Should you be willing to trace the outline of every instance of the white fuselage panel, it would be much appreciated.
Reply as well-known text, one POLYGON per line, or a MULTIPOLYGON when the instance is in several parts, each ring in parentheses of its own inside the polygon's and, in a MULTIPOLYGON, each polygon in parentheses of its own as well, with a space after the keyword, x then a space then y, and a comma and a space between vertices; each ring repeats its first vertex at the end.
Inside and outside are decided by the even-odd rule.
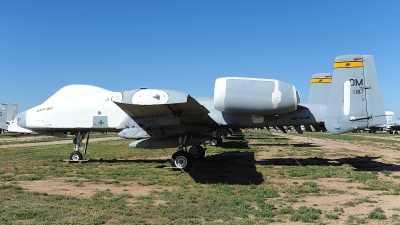
POLYGON ((120 93, 116 92, 112 92, 104 89, 99 89, 85 95, 75 95, 66 97, 54 96, 40 105, 30 109, 26 113, 25 127, 31 129, 60 129, 89 128, 108 129, 117 128, 127 115, 110 99, 119 97, 120 93))

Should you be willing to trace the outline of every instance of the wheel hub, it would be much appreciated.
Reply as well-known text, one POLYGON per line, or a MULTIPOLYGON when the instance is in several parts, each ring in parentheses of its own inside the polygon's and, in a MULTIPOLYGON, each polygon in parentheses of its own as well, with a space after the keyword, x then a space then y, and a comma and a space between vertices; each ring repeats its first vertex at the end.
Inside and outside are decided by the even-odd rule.
POLYGON ((187 157, 182 156, 178 156, 175 160, 176 167, 180 168, 184 168, 186 167, 188 162, 186 158, 187 157))
POLYGON ((79 161, 79 157, 80 159, 79 155, 75 154, 71 157, 73 161, 79 161))

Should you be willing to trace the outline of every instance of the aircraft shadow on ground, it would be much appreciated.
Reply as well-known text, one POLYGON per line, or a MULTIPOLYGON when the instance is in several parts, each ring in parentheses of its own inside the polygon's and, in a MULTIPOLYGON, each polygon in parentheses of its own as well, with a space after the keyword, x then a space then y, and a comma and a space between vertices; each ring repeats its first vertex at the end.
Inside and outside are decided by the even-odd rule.
POLYGON ((260 184, 264 182, 263 175, 256 170, 256 162, 253 152, 240 152, 237 151, 233 152, 227 152, 208 156, 202 161, 195 161, 192 168, 186 172, 198 183, 209 183, 232 184, 248 185, 253 184, 260 184))
POLYGON ((337 159, 319 158, 318 157, 294 159, 292 158, 277 158, 261 160, 255 162, 260 165, 266 165, 289 166, 296 166, 299 162, 303 166, 312 166, 316 165, 321 166, 341 166, 347 164, 353 167, 358 171, 381 171, 385 170, 390 171, 400 171, 400 166, 395 164, 389 164, 375 161, 381 157, 366 157, 368 156, 362 157, 358 156, 353 158, 341 158, 337 159))
MULTIPOLYGON (((168 160, 164 159, 105 159, 99 158, 101 159, 88 159, 88 160, 81 163, 161 163, 163 164, 170 161, 168 158, 168 160)), ((80 162, 69 161, 69 163, 78 163, 80 162)))
MULTIPOLYGON (((230 138, 226 138, 226 140, 220 144, 218 144, 218 147, 223 148, 243 149, 250 149, 250 147, 248 145, 248 141, 244 139, 235 138, 229 137, 230 138), (229 141, 231 140, 237 140, 235 141, 229 141)), ((274 143, 256 143, 254 144, 250 144, 253 146, 287 146, 292 145, 295 147, 320 147, 310 143, 298 143, 294 144, 274 143)), ((289 139, 283 138, 277 138, 273 140, 287 140, 289 139)), ((254 139, 266 139, 264 138, 251 138, 254 139)))
POLYGON ((277 137, 269 136, 269 138, 261 137, 251 137, 251 136, 247 139, 257 140, 261 140, 259 139, 263 140, 267 139, 274 140, 290 140, 287 138, 281 137, 277 137))
POLYGON ((220 143, 222 144, 218 144, 218 147, 222 148, 226 148, 241 149, 250 149, 249 145, 248 147, 248 142, 246 141, 227 141, 225 142, 220 143))
MULTIPOLYGON (((228 152, 207 156, 204 160, 198 161, 194 161, 192 168, 186 171, 194 180, 195 182, 202 183, 238 184, 242 185, 259 184, 263 183, 264 181, 262 174, 256 171, 254 153, 250 152, 242 152, 234 151, 232 152, 228 152)), ((157 163, 161 164, 154 167, 158 168, 166 168, 165 163, 169 163, 170 159, 96 159, 89 159, 83 163, 157 163)), ((172 169, 176 171, 182 171, 179 169, 172 169)), ((77 162, 69 162, 72 163, 79 163, 77 162)))
POLYGON ((321 147, 320 145, 316 145, 312 143, 294 143, 290 144, 284 143, 254 143, 256 144, 251 144, 252 146, 256 146, 260 147, 265 146, 285 146, 302 147, 313 147, 313 148, 317 147, 321 147))
POLYGON ((245 136, 243 135, 231 135, 233 136, 229 136, 225 138, 227 141, 232 140, 245 140, 245 136))

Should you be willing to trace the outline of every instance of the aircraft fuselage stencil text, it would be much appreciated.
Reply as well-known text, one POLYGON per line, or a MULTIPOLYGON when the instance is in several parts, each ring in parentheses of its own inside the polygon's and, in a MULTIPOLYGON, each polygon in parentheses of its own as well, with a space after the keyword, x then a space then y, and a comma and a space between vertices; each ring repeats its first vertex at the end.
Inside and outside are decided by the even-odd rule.
MULTIPOLYGON (((357 87, 364 86, 364 82, 363 79, 350 79, 349 82, 350 80, 350 85, 353 87, 357 87)), ((362 88, 358 88, 360 89, 353 89, 353 94, 359 95, 364 93, 364 89, 362 88)))
POLYGON ((300 116, 296 117, 292 117, 291 120, 309 120, 310 118, 310 116, 300 116))
POLYGON ((363 79, 357 80, 359 79, 350 79, 350 85, 353 86, 360 86, 364 85, 363 79))
POLYGON ((37 112, 46 111, 47 110, 51 110, 54 108, 52 107, 49 107, 45 108, 37 109, 37 112))

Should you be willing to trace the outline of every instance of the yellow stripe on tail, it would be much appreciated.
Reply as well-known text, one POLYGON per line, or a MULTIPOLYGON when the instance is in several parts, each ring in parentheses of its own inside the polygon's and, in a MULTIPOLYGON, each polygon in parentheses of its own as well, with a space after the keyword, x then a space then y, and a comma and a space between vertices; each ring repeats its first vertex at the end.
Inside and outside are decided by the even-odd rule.
POLYGON ((339 68, 352 68, 363 67, 363 61, 350 61, 346 62, 335 62, 334 65, 334 69, 339 68))
POLYGON ((332 78, 312 78, 310 83, 312 84, 317 83, 330 83, 332 82, 332 78))

